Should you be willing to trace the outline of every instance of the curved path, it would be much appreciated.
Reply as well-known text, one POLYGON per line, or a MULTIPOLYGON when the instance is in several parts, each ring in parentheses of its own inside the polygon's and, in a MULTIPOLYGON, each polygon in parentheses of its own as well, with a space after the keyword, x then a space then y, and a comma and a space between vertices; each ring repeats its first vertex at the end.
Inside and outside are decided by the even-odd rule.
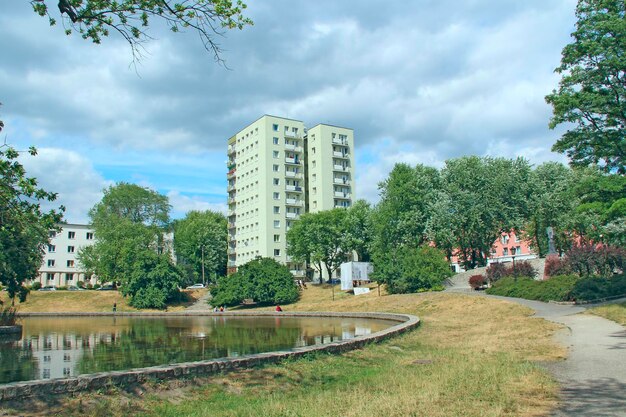
MULTIPOLYGON (((485 296, 519 303, 535 310, 535 315, 550 321, 562 324, 567 327, 557 334, 557 340, 569 348, 569 355, 565 361, 543 364, 555 377, 561 386, 561 402, 559 408, 552 415, 559 417, 580 417, 584 416, 603 417, 626 417, 626 328, 614 322, 595 315, 579 314, 587 309, 583 306, 563 305, 513 298, 484 295, 485 296)), ((477 293, 470 290, 460 289, 448 289, 454 292, 477 293)))

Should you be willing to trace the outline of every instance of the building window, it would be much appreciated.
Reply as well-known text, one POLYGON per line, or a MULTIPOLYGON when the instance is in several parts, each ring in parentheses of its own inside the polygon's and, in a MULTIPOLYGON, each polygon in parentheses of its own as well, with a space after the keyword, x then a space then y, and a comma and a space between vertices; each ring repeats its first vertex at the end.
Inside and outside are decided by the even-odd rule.
POLYGON ((503 255, 506 256, 508 255, 508 248, 503 248, 503 255))
POLYGON ((68 239, 75 239, 75 232, 73 231, 69 231, 68 234, 68 239))
POLYGON ((55 260, 53 259, 49 259, 47 262, 47 266, 50 267, 54 267, 55 265, 55 260))
POLYGON ((279 200, 280 198, 280 193, 276 192, 274 192, 273 195, 273 199, 275 200, 279 200))
POLYGON ((274 145, 278 145, 279 143, 279 138, 277 137, 273 137, 273 143, 274 145))
POLYGON ((91 232, 87 232, 86 235, 86 239, 89 240, 93 240, 94 236, 95 235, 91 232))
POLYGON ((56 231, 49 231, 49 237, 52 238, 56 237, 56 231))
POLYGON ((280 207, 278 206, 274 206, 273 209, 273 213, 275 214, 279 214, 280 212, 280 207))
POLYGON ((313 146, 311 150, 313 155, 314 154, 316 153, 316 148, 314 147, 313 146))
POLYGON ((280 220, 274 220, 274 228, 280 228, 280 220))
POLYGON ((48 252, 50 253, 54 253, 56 249, 55 245, 53 245, 49 244, 48 247, 48 252))
POLYGON ((274 242, 280 242, 280 235, 276 234, 273 235, 274 242))
POLYGON ((279 126, 277 125, 279 124, 273 124, 273 131, 278 131, 279 126))
POLYGON ((66 281, 72 281, 73 279, 73 275, 75 274, 71 273, 66 273, 65 275, 66 281))
POLYGON ((67 267, 72 267, 73 269, 75 262, 74 260, 73 260, 67 260, 67 267))
POLYGON ((279 170, 279 165, 274 164, 273 166, 273 170, 274 172, 278 172, 279 170))
POLYGON ((74 253, 75 251, 75 247, 73 246, 68 246, 67 249, 68 253, 74 253))
POLYGON ((273 151, 273 157, 274 159, 278 159, 279 157, 279 151, 273 151))
POLYGON ((316 168, 316 162, 314 159, 312 162, 312 168, 316 168))
POLYGON ((521 248, 522 247, 518 246, 516 248, 516 254, 519 254, 517 255, 521 254, 521 248))
POLYGON ((273 184, 275 185, 279 185, 280 183, 280 182, 278 178, 274 178, 273 180, 273 184))
POLYGON ((280 256, 280 249, 274 249, 274 256, 280 256))
POLYGON ((47 273, 46 276, 47 280, 50 281, 54 280, 54 274, 52 273, 47 273))

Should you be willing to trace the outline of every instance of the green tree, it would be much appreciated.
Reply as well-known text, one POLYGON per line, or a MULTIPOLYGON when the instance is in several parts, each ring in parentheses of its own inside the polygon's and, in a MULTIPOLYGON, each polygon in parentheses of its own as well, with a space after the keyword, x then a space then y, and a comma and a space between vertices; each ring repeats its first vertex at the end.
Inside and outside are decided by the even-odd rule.
POLYGON ((392 278, 387 280, 387 287, 391 293, 409 293, 435 289, 442 289, 443 282, 453 274, 443 251, 426 245, 424 245, 416 249, 406 246, 398 250, 398 261, 395 267, 397 271, 392 278))
MULTIPOLYGON (((34 278, 41 264, 44 253, 44 248, 49 242, 49 234, 51 230, 59 230, 57 225, 61 220, 64 209, 62 205, 58 210, 41 211, 41 202, 53 202, 56 198, 56 194, 46 191, 39 187, 35 178, 27 177, 25 169, 18 161, 19 152, 5 144, 0 147, 0 281, 7 290, 9 296, 14 302, 17 295, 22 302, 26 299, 28 290, 23 286, 23 282, 34 278)), ((36 149, 31 147, 28 151, 30 155, 36 155, 36 149)), ((0 120, 0 132, 4 125, 0 120)))
POLYGON ((576 31, 572 34, 574 41, 563 48, 561 64, 555 71, 562 75, 559 87, 546 97, 546 101, 553 106, 553 116, 550 122, 550 129, 565 123, 569 128, 555 144, 552 150, 567 154, 573 166, 597 165, 606 172, 626 173, 624 162, 626 151, 626 37, 626 3, 622 0, 579 0, 576 9, 576 31))
POLYGON ((369 262, 371 257, 373 232, 372 227, 372 209, 369 203, 364 200, 357 200, 347 211, 345 222, 346 232, 346 249, 356 252, 359 261, 369 262))
POLYGON ((440 186, 440 175, 435 168, 418 165, 414 168, 406 164, 396 164, 387 179, 379 184, 381 198, 372 215, 373 234, 372 255, 374 266, 373 278, 380 283, 385 283, 398 273, 398 250, 404 246, 417 247, 428 241, 426 227, 430 215, 429 206, 440 186))
POLYGON ((560 163, 548 162, 539 166, 532 171, 530 178, 531 191, 530 198, 530 209, 524 229, 524 235, 539 256, 544 258, 548 253, 548 245, 547 228, 552 227, 554 234, 555 249, 561 254, 570 247, 572 240, 570 230, 572 224, 571 220, 578 200, 573 190, 576 177, 573 171, 560 163))
POLYGON ((30 0, 33 10, 42 17, 48 17, 50 25, 54 26, 60 16, 67 36, 77 31, 82 38, 98 44, 112 32, 119 34, 129 43, 135 59, 140 58, 143 43, 151 39, 148 30, 150 23, 156 19, 166 24, 172 32, 190 29, 196 31, 205 49, 213 54, 216 61, 221 61, 220 55, 221 51, 215 40, 215 36, 223 36, 227 29, 241 29, 254 23, 242 14, 247 6, 240 0, 124 0, 58 0, 58 15, 53 7, 48 7, 50 0, 30 0))
POLYGON ((165 303, 176 298, 181 280, 181 273, 173 265, 165 235, 168 229, 170 207, 167 197, 149 189, 122 182, 105 189, 103 199, 91 209, 89 213, 95 233, 95 244, 79 251, 79 260, 86 270, 95 273, 101 282, 113 281, 121 284, 121 291, 124 296, 129 296, 131 305, 142 308, 152 307, 163 308, 165 303))
POLYGON ((199 282, 203 276, 209 277, 212 282, 216 282, 218 276, 222 276, 226 273, 227 251, 227 240, 228 234, 226 217, 220 213, 209 211, 192 211, 186 214, 185 218, 175 222, 174 227, 174 247, 179 263, 189 265, 192 269, 194 282, 199 282))
POLYGON ((529 206, 529 179, 531 171, 529 163, 522 158, 512 159, 470 156, 446 161, 446 165, 442 171, 442 176, 450 207, 447 214, 441 209, 437 213, 446 215, 451 221, 455 239, 454 246, 466 269, 471 269, 477 266, 484 266, 493 243, 501 233, 520 228, 528 214, 529 206))
POLYGON ((299 291, 290 272, 287 267, 270 258, 257 258, 239 267, 236 273, 218 280, 217 285, 211 289, 213 305, 225 305, 230 306, 239 304, 247 299, 251 299, 260 304, 285 304, 295 302, 299 297, 299 291))
POLYGON ((295 262, 310 262, 319 273, 326 272, 330 281, 333 274, 347 258, 349 251, 347 247, 347 233, 346 226, 347 210, 340 208, 305 214, 295 221, 287 234, 287 251, 295 262))

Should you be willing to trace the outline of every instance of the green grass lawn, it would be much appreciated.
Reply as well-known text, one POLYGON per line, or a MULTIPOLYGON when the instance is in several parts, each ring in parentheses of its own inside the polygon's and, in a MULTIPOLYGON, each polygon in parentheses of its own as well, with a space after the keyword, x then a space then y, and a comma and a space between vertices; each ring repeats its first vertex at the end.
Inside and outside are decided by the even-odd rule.
POLYGON ((280 364, 187 381, 154 382, 126 389, 112 389, 108 392, 91 392, 54 400, 22 402, 3 406, 6 412, 32 415, 85 416, 331 416, 536 416, 547 415, 557 402, 558 386, 545 371, 534 364, 535 360, 548 361, 563 358, 566 351, 554 342, 552 337, 558 326, 530 316, 530 310, 516 304, 480 297, 440 293, 377 296, 376 292, 356 297, 340 293, 333 302, 329 286, 309 286, 298 303, 283 307, 288 311, 378 311, 403 312, 417 315, 423 320, 420 328, 402 336, 341 355, 318 354, 280 364))

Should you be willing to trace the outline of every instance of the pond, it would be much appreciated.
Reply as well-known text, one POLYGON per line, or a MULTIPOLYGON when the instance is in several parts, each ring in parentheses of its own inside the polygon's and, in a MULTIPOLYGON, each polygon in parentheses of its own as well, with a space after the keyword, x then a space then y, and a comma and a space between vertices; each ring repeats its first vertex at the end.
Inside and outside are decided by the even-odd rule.
POLYGON ((344 340, 380 331, 398 323, 389 320, 333 317, 281 317, 269 316, 249 317, 218 315, 215 316, 159 317, 28 317, 22 319, 23 331, 22 340, 0 343, 0 383, 72 377, 84 374, 213 359, 289 349, 344 340))

